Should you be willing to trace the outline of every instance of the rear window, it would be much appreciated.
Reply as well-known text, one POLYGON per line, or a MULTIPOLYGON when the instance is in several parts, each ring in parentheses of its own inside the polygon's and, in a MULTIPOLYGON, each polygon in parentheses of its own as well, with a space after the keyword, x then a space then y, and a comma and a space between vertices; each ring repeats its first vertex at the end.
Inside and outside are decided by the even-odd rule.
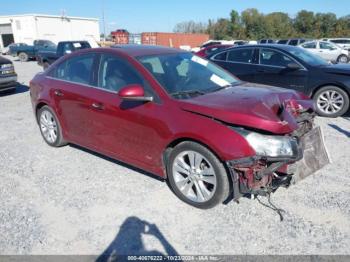
POLYGON ((227 52, 223 52, 223 53, 218 54, 213 57, 214 60, 222 61, 226 61, 227 56, 227 52))
POLYGON ((292 40, 290 40, 288 44, 291 45, 295 46, 298 45, 298 40, 296 39, 292 40))
POLYGON ((338 39, 334 40, 329 40, 332 42, 338 44, 350 44, 350 39, 338 39))

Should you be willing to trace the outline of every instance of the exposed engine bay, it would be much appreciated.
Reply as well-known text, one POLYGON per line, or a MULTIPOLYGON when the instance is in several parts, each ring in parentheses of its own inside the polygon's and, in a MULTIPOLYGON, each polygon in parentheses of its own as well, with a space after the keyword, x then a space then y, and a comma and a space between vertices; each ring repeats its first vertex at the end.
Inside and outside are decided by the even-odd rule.
MULTIPOLYGON (((293 142, 291 147, 293 152, 289 154, 285 150, 286 156, 278 155, 271 157, 274 152, 270 152, 270 156, 259 155, 252 157, 230 161, 227 162, 233 183, 233 199, 237 200, 240 197, 245 195, 260 196, 268 196, 282 186, 287 187, 308 176, 314 173, 329 163, 330 161, 323 139, 322 133, 320 127, 315 127, 314 122, 314 114, 312 110, 303 108, 302 106, 298 107, 289 103, 281 110, 281 114, 286 111, 294 117, 298 123, 298 127, 293 133, 284 135, 293 142)), ((233 128, 246 137, 251 133, 241 129, 233 128)), ((256 140, 248 140, 252 144, 256 140)), ((271 139, 271 145, 276 142, 271 139)))

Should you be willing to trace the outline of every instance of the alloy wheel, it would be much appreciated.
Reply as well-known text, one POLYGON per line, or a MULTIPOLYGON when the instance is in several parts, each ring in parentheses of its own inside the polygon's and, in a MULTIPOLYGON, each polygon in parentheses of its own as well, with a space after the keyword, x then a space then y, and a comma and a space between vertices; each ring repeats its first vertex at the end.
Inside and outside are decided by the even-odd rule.
POLYGON ((327 114, 334 114, 338 112, 343 108, 345 101, 343 95, 334 90, 328 90, 323 92, 318 96, 317 103, 318 108, 324 113, 327 114))
POLYGON ((40 116, 40 128, 45 139, 48 143, 52 144, 56 142, 58 133, 58 129, 57 124, 54 117, 51 112, 50 112, 46 110, 42 112, 40 116))
POLYGON ((201 154, 197 152, 193 151, 184 151, 177 156, 174 160, 172 168, 174 179, 176 186, 183 195, 188 199, 192 201, 200 203, 205 202, 211 199, 215 192, 216 188, 217 180, 215 172, 213 167, 211 163, 201 154))

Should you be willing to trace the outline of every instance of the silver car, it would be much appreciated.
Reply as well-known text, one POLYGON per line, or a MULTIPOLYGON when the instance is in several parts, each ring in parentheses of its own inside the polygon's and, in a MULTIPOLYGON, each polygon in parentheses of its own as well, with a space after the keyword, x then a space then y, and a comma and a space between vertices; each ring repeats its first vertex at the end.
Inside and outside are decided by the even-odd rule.
POLYGON ((332 38, 328 39, 323 39, 321 40, 331 42, 335 44, 336 44, 344 49, 349 50, 350 50, 350 38, 332 38))
POLYGON ((317 55, 328 61, 332 62, 343 63, 348 63, 349 61, 349 51, 346 50, 335 44, 331 42, 323 41, 310 41, 304 43, 300 45, 299 46, 306 49, 312 53, 317 55))

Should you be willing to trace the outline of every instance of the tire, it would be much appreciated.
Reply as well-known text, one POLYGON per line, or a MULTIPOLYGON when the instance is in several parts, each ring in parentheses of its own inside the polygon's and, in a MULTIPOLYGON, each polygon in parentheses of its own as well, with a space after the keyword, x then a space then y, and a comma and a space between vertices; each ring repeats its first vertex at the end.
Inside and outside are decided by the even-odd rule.
POLYGON ((335 118, 344 114, 348 111, 349 107, 349 97, 347 93, 342 89, 336 86, 325 86, 320 89, 314 94, 313 98, 315 102, 316 106, 316 111, 320 116, 331 117, 335 118))
POLYGON ((51 108, 47 106, 44 106, 38 110, 37 115, 37 119, 39 126, 40 131, 43 138, 45 142, 49 145, 53 147, 59 147, 63 146, 67 144, 67 142, 63 139, 61 126, 54 112, 51 108))
POLYGON ((349 61, 349 57, 343 54, 341 55, 337 58, 337 62, 340 63, 348 63, 349 61))
POLYGON ((29 58, 28 54, 24 52, 20 52, 18 55, 19 60, 22 62, 26 62, 30 59, 29 58))
MULTIPOLYGON (((178 144, 171 152, 168 159, 167 166, 168 182, 173 192, 183 201, 197 208, 204 209, 209 209, 223 202, 229 196, 230 190, 228 173, 220 160, 209 150, 205 147, 197 143, 188 141, 178 144), (202 157, 202 160, 193 165, 189 162, 189 154, 194 154, 198 154, 191 159, 202 157), (185 170, 192 170, 186 174, 178 172, 178 170, 184 171, 185 170), (190 168, 190 166, 196 166, 198 167, 197 172, 190 168), (179 163, 186 168, 180 168, 179 163)), ((194 159, 191 163, 196 162, 194 159)))
POLYGON ((47 68, 51 65, 47 62, 45 62, 44 61, 43 66, 44 71, 48 69, 47 68))

